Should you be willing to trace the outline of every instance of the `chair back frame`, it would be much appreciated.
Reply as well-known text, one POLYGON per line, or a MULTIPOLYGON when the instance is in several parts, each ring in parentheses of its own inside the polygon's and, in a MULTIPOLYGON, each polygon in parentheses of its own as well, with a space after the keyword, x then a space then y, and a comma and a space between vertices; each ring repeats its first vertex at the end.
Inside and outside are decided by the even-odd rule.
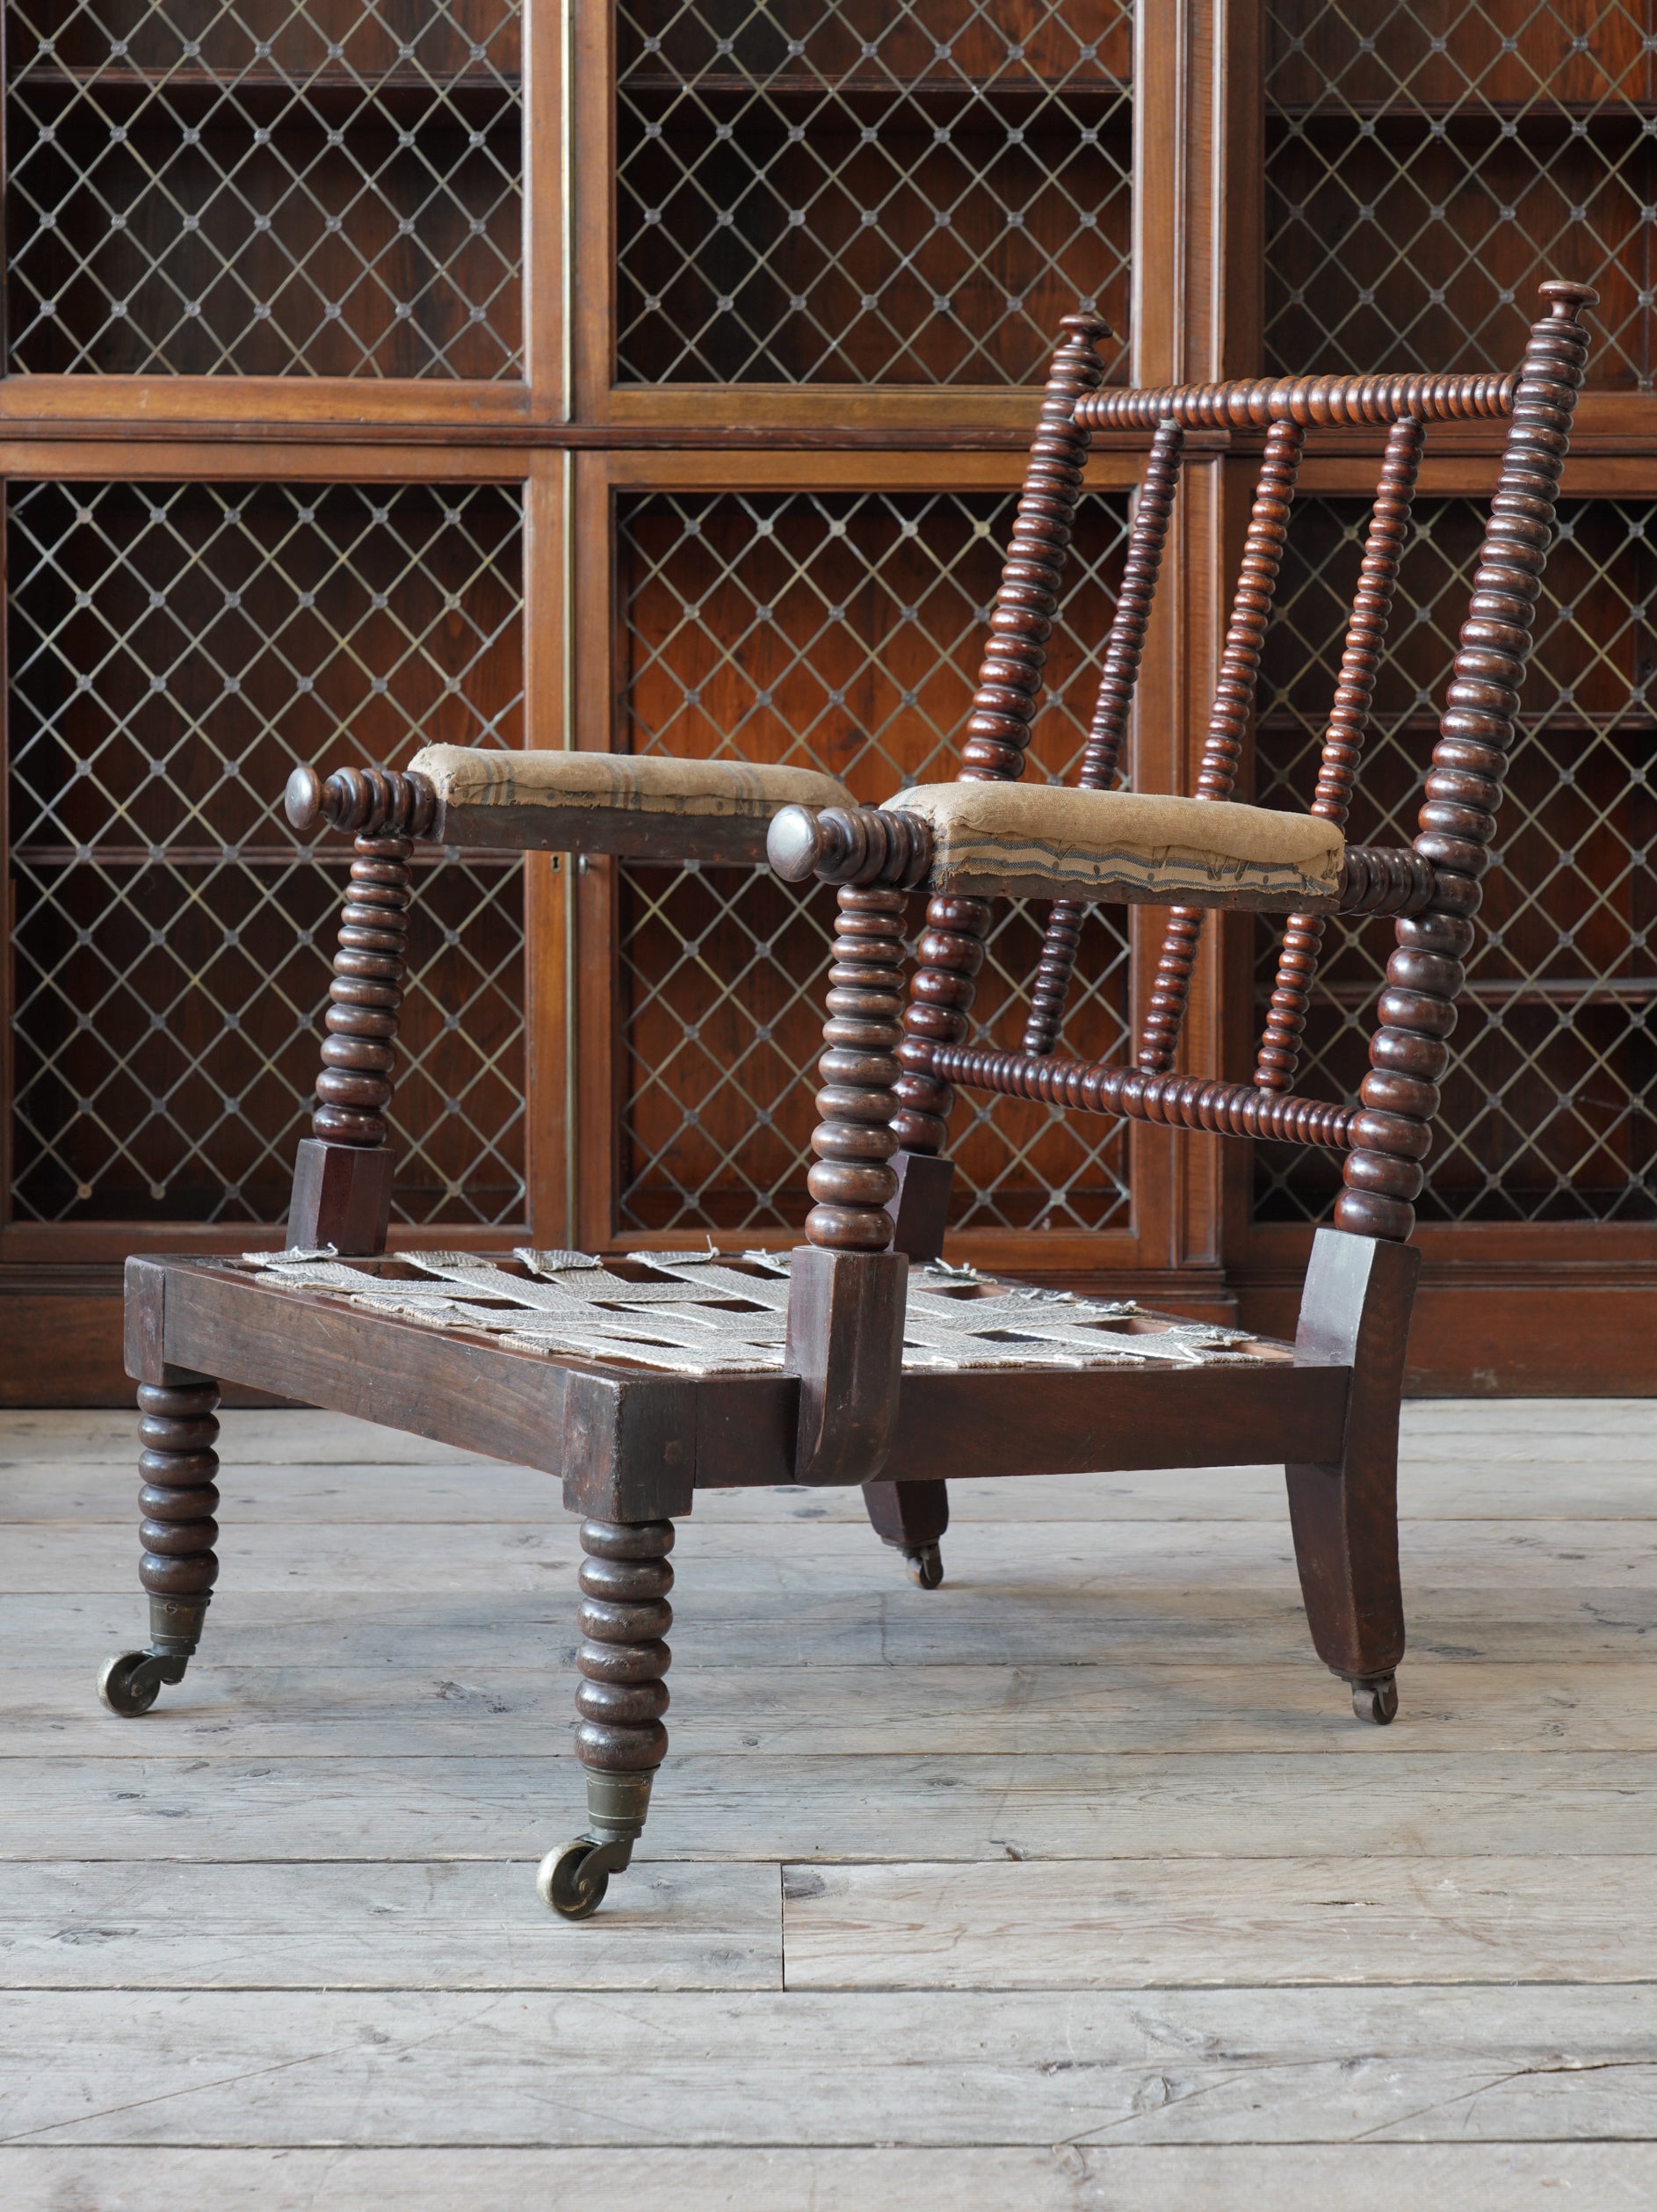
MULTIPOLYGON (((1311 810, 1342 823, 1351 801, 1429 424, 1505 417, 1509 428, 1413 846, 1397 852, 1350 848, 1339 911, 1393 914, 1397 933, 1359 1105, 1336 1106, 1290 1095, 1326 917, 1291 914, 1251 1086, 1208 1082, 1172 1073, 1202 925, 1201 907, 1172 910, 1132 1068, 1064 1062, 1055 1053, 1080 935, 1081 905, 1056 901, 1049 917, 1021 1055, 967 1048, 969 1016, 992 911, 986 899, 933 897, 903 1019, 892 1130, 905 1153, 942 1156, 956 1084, 1193 1129, 1321 1143, 1346 1152, 1337 1228, 1391 1241, 1408 1239, 1486 874, 1574 407, 1588 355, 1581 315, 1597 296, 1585 285, 1552 281, 1516 374, 1291 379, 1147 390, 1102 391, 1096 319, 1069 316, 1048 380, 962 751, 961 780, 1014 780, 1021 775, 1092 432, 1149 427, 1154 435, 1078 783, 1096 790, 1111 784, 1121 755, 1188 430, 1263 427, 1266 440, 1194 795, 1220 801, 1231 795, 1250 719, 1295 482, 1310 432, 1326 424, 1386 424, 1388 434, 1311 810)), ((901 881, 911 870, 872 871, 865 859, 861 883, 901 881)))

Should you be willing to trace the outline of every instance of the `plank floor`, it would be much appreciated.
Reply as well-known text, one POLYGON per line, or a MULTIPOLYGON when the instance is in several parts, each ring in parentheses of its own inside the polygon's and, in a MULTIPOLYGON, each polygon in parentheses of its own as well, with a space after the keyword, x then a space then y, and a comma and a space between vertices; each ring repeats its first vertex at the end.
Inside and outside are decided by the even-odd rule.
POLYGON ((1550 1401, 1407 1408, 1404 1562, 1412 1643, 1393 1729, 1363 1728, 1307 1646, 1277 1469, 955 1484, 943 1590, 915 1592, 866 1528, 856 1493, 719 1493, 680 1527, 670 1754, 640 1857, 590 1923, 559 1924, 536 1901, 533 1862, 582 1823, 581 1773, 569 1751, 575 1541, 547 1478, 322 1414, 225 1415, 221 1581, 203 1656, 148 1717, 119 1722, 92 1695, 100 1657, 138 1641, 132 1418, 90 1412, 0 1415, 0 2207, 16 2212, 1486 2212, 1657 2205, 1657 1410, 1649 1401, 1550 1401))

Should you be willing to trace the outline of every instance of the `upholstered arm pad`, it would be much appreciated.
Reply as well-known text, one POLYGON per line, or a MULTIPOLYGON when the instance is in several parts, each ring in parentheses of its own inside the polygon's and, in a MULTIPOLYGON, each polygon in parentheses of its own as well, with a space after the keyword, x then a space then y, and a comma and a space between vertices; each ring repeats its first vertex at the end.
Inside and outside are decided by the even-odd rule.
POLYGON ((740 863, 763 861, 767 827, 775 812, 791 803, 817 808, 852 804, 846 788, 831 775, 802 768, 639 755, 569 751, 513 751, 438 745, 424 748, 409 765, 430 780, 438 796, 435 841, 474 845, 616 854, 636 859, 740 863))
POLYGON ((924 817, 933 832, 930 888, 936 892, 1300 910, 1333 910, 1341 884, 1344 840, 1338 826, 1312 816, 1188 798, 1008 783, 960 782, 916 787, 885 802, 889 809, 924 817))

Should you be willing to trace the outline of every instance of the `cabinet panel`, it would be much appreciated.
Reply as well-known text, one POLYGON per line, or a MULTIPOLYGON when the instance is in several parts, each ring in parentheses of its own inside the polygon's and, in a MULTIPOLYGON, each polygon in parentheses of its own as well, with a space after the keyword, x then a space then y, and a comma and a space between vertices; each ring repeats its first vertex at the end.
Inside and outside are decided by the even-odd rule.
MULTIPOLYGON (((821 765, 844 778, 860 801, 879 801, 909 783, 952 776, 1014 503, 1006 494, 646 494, 622 498, 617 518, 622 746, 821 765)), ((621 1121, 617 1225, 620 1229, 797 1229, 809 1203, 804 1190, 833 894, 796 894, 760 871, 621 871, 619 930, 621 1121)), ((956 1117, 957 1227, 1096 1229, 1127 1224, 1126 1147, 1122 1127, 1010 1101, 961 1099, 956 1117)), ((1125 535, 1125 502, 1102 497, 1086 502, 1075 533, 1067 597, 1048 653, 1049 700, 1035 727, 1031 772, 1059 779, 1074 771, 1090 715, 1125 535)), ((1119 1050, 1125 1041, 1127 942, 1122 910, 1101 908, 1089 921, 1067 1041, 1092 1057, 1119 1050)), ((1002 907, 979 988, 978 1017, 998 1044, 1017 1045, 1040 944, 1040 912, 1002 907)))
POLYGON ((1361 371, 1417 362, 1448 371, 1517 362, 1540 279, 1552 275, 1591 281, 1601 292, 1588 380, 1596 387, 1652 388, 1653 282, 1650 245, 1657 189, 1652 102, 1657 94, 1657 20, 1647 0, 1550 0, 1521 8, 1490 7, 1478 0, 1426 0, 1382 11, 1313 0, 1267 0, 1267 366, 1361 371))
POLYGON ((299 7, 282 0, 170 0, 163 10, 134 0, 12 0, 5 11, 9 366, 16 372, 496 378, 521 375, 522 76, 517 0, 394 0, 366 10, 349 0, 299 7))
MULTIPOLYGON (((523 740, 520 497, 498 487, 40 483, 11 486, 8 520, 8 792, 13 909, 11 1216, 33 1222, 279 1221, 286 1212, 294 1142, 307 1124, 347 847, 319 865, 271 809, 295 761, 402 761, 425 741, 518 745, 523 740)), ((523 945, 521 863, 510 856, 449 853, 420 869, 394 1121, 400 1167, 395 1217, 429 1224, 523 1218, 523 945)))
MULTIPOLYGON (((1657 509, 1646 501, 1565 501, 1538 613, 1535 648, 1498 828, 1500 862, 1487 882, 1427 1187, 1416 1208, 1422 1222, 1646 1222, 1657 1217, 1657 1036, 1653 1036, 1657 733, 1650 688, 1657 667, 1651 614, 1657 582, 1657 509)), ((1349 832, 1357 842, 1409 841, 1482 533, 1483 509, 1471 501, 1419 501, 1349 832)), ((1259 794, 1265 803, 1303 808, 1309 801, 1369 510, 1362 501, 1308 499, 1298 510, 1283 570, 1279 620, 1269 635, 1257 747, 1259 794)), ((1331 926, 1307 1026, 1302 1087, 1320 1095, 1353 1097, 1362 1078, 1393 927, 1382 922, 1331 926)), ((1341 1183, 1334 1157, 1263 1144, 1256 1148, 1255 1217, 1264 1222, 1323 1218, 1341 1183)), ((1277 935, 1262 925, 1255 1010, 1263 1019, 1275 968, 1277 935)))
POLYGON ((1017 384, 1040 377, 1060 316, 1085 301, 1122 329, 1126 320, 1131 208, 1131 20, 1123 0, 1016 0, 990 12, 972 0, 788 1, 760 11, 723 0, 691 11, 655 0, 623 0, 617 17, 618 381, 1017 384))

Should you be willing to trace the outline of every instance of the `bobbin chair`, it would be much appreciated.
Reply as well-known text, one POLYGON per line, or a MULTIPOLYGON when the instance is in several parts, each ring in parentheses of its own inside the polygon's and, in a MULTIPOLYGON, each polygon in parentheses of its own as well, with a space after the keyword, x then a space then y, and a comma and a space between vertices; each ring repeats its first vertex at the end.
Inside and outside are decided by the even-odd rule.
POLYGON ((106 1664, 99 1688, 115 1713, 142 1714, 196 1651, 214 1577, 217 1385, 225 1378, 547 1469, 582 1519, 577 1749, 587 1773, 589 1829, 542 1863, 541 1894, 567 1918, 586 1916, 633 1853, 664 1751, 672 1525, 706 1486, 862 1483, 872 1521, 929 1588, 939 1582, 948 1477, 1281 1461, 1312 1642, 1368 1722, 1391 1721, 1404 1641, 1394 1497, 1398 1417, 1417 1255, 1408 1243, 1491 842, 1585 344, 1586 286, 1553 283, 1516 375, 1290 380, 1154 391, 1101 391, 1097 321, 1069 318, 1049 380, 956 781, 865 808, 814 772, 582 754, 500 755, 431 747, 404 772, 297 771, 286 798, 291 820, 355 836, 312 1135, 300 1146, 286 1251, 232 1259, 137 1258, 127 1271, 127 1367, 141 1385, 142 1584, 150 1595, 151 1643, 106 1664), (645 1264, 561 1251, 385 1254, 391 1171, 386 1125, 416 838, 755 866, 840 887, 804 1245, 791 1254, 653 1253, 645 1264), (1317 1230, 1292 1345, 1105 1302, 1003 1284, 941 1259, 955 1085, 1199 1131, 1321 1144, 1345 1156, 1335 1226, 1317 1230), (1509 422, 1498 486, 1412 846, 1349 847, 1342 836, 1428 426, 1474 417, 1509 422), (1386 452, 1314 794, 1304 816, 1232 803, 1297 469, 1309 433, 1323 424, 1386 425, 1386 452), (1190 797, 1113 790, 1187 431, 1263 432, 1264 453, 1197 789, 1190 797), (1024 788, 1018 780, 1091 432, 1131 427, 1152 437, 1077 788, 1024 788), (1285 916, 1283 952, 1252 1084, 1176 1073, 1174 1063, 1205 912, 1236 907, 1285 916), (1297 1048, 1326 919, 1390 916, 1397 935, 1360 1101, 1337 1105, 1293 1094, 1297 1048), (1100 898, 1171 909, 1134 1065, 1090 1065, 1057 1049, 1084 905, 1100 898), (968 1015, 997 896, 1053 901, 1021 1053, 974 1047, 968 1015), (904 909, 923 887, 930 896, 905 1006, 904 909))

